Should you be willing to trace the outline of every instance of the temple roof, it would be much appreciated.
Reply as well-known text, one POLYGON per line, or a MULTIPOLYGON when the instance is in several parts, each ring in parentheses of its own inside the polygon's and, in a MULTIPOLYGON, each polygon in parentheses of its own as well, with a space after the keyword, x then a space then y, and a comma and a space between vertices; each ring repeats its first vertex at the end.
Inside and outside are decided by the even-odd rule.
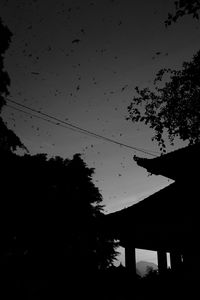
POLYGON ((194 177, 195 170, 199 169, 200 163, 200 144, 196 144, 194 145, 188 146, 168 153, 152 159, 141 158, 134 155, 134 159, 139 166, 146 168, 148 172, 157 175, 162 175, 168 178, 175 180, 185 177, 194 177))
POLYGON ((168 251, 171 249, 185 249, 191 246, 191 243, 196 243, 196 236, 198 236, 199 221, 199 215, 198 178, 195 171, 199 170, 200 162, 200 144, 188 146, 169 153, 153 159, 140 158, 135 156, 134 159, 138 165, 147 169, 147 171, 156 175, 163 175, 176 181, 141 201, 129 207, 105 216, 104 223, 108 231, 112 233, 115 238, 119 239, 122 245, 129 243, 134 243, 136 248, 153 249, 164 249, 168 251))
POLYGON ((195 204, 195 191, 188 190, 187 186, 184 186, 180 183, 175 182, 162 189, 139 202, 129 207, 113 213, 106 215, 104 220, 106 228, 117 238, 120 240, 123 246, 123 241, 128 242, 134 241, 136 248, 141 248, 153 250, 160 248, 170 249, 180 247, 182 248, 186 240, 195 233, 194 228, 198 228, 198 203, 195 204), (187 205, 192 200, 193 205, 187 205))
MULTIPOLYGON (((174 223, 181 222, 181 223, 185 221, 185 215, 188 219, 189 210, 188 203, 189 199, 193 196, 194 191, 188 190, 186 186, 182 186, 182 185, 175 182, 149 196, 143 200, 119 211, 114 212, 109 214, 110 218, 122 221, 123 224, 128 223, 142 224, 143 223, 174 223)), ((122 224, 120 221, 120 227, 122 224)))

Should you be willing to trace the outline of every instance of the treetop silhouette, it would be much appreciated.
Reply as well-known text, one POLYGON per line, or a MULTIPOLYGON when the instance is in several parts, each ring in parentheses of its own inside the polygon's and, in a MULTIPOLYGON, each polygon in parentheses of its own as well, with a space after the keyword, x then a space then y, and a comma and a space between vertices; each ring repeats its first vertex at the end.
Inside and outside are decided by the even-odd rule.
MULTIPOLYGON (((0 47, 0 113, 1 115, 2 108, 6 103, 6 98, 9 94, 9 90, 8 90, 10 83, 10 79, 8 74, 4 69, 4 55, 10 44, 11 40, 12 34, 8 28, 3 24, 1 18, 0 19, 0 40, 1 38, 0 47)), ((5 150, 9 150, 13 151, 17 149, 17 147, 21 148, 24 150, 28 151, 27 149, 22 143, 19 138, 12 130, 8 129, 1 116, 0 117, 0 148, 5 150)))
POLYGON ((99 220, 103 217, 103 212, 102 197, 98 189, 92 182, 92 177, 94 169, 88 167, 79 154, 75 154, 72 160, 57 157, 48 159, 45 154, 19 156, 8 151, 7 154, 0 155, 1 169, 4 175, 1 181, 1 192, 7 197, 1 203, 1 239, 3 246, 1 249, 1 257, 9 257, 15 259, 27 259, 30 261, 37 261, 36 265, 44 265, 48 268, 49 260, 51 256, 51 265, 57 265, 56 260, 60 262, 60 266, 67 266, 74 270, 88 268, 95 270, 107 268, 114 260, 117 254, 116 248, 117 244, 107 235, 101 227, 99 220))
POLYGON ((166 68, 160 70, 156 75, 154 82, 153 88, 142 88, 136 87, 137 96, 135 96, 128 107, 129 116, 126 118, 134 122, 143 122, 155 131, 155 134, 152 139, 156 141, 163 152, 166 152, 165 136, 166 132, 172 146, 176 137, 184 141, 189 141, 189 144, 193 144, 200 141, 200 81, 199 77, 200 71, 200 51, 195 54, 190 62, 183 62, 181 70, 166 69, 166 68))
POLYGON ((200 2, 199 0, 177 0, 179 1, 174 1, 175 7, 175 12, 174 14, 168 13, 168 17, 166 21, 165 20, 165 25, 168 26, 175 22, 180 18, 186 15, 192 15, 192 17, 198 20, 199 20, 199 16, 200 2))

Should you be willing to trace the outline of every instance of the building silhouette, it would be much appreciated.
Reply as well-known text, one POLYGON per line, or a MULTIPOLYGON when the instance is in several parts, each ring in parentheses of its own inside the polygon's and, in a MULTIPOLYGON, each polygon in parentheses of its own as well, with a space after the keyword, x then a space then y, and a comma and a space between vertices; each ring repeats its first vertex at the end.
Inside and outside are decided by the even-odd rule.
POLYGON ((135 274, 136 272, 136 266, 135 249, 138 248, 149 250, 157 251, 159 275, 164 277, 167 271, 167 252, 170 252, 171 272, 175 278, 191 280, 198 279, 198 274, 200 269, 199 256, 199 187, 200 143, 182 148, 164 155, 151 159, 141 158, 134 155, 134 159, 139 166, 143 167, 150 173, 164 176, 173 180, 173 183, 153 194, 141 201, 129 207, 105 216, 105 226, 115 238, 119 240, 121 246, 125 248, 125 263, 127 270, 135 274))

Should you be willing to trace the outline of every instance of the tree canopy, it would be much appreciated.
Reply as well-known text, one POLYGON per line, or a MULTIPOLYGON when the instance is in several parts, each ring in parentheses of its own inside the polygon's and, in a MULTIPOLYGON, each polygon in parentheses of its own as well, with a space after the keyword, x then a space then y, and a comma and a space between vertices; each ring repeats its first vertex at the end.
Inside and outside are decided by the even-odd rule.
POLYGON ((153 87, 142 88, 136 87, 137 96, 135 96, 128 107, 128 111, 129 115, 127 119, 130 119, 134 122, 143 122, 155 131, 155 134, 152 139, 157 141, 162 151, 165 152, 166 145, 165 140, 165 134, 166 132, 172 146, 176 137, 177 137, 184 141, 189 141, 189 145, 200 141, 200 80, 199 76, 200 72, 200 51, 195 54, 190 62, 183 62, 181 70, 165 69, 161 69, 156 75, 153 87))
POLYGON ((48 159, 45 154, 19 156, 11 152, 4 153, 0 156, 1 170, 3 175, 1 181, 1 194, 6 196, 1 201, 1 213, 0 220, 1 226, 0 235, 2 247, 0 257, 7 258, 14 260, 20 258, 24 261, 37 261, 36 265, 40 264, 46 266, 49 264, 49 260, 51 257, 51 267, 58 264, 64 268, 67 266, 72 269, 106 269, 114 260, 117 254, 115 241, 104 233, 100 225, 99 221, 103 216, 102 197, 98 189, 91 180, 95 169, 87 167, 79 154, 75 154, 72 160, 57 157, 48 159))
MULTIPOLYGON (((1 115, 2 108, 6 103, 6 98, 9 94, 9 90, 8 90, 10 83, 10 79, 8 73, 5 71, 4 66, 4 55, 10 44, 11 40, 12 34, 8 28, 3 24, 1 18, 0 19, 0 113, 1 115)), ((8 129, 1 116, 0 117, 0 147, 6 150, 16 150, 18 146, 19 147, 22 148, 27 151, 26 147, 23 145, 19 138, 12 130, 8 129)))
POLYGON ((165 25, 168 26, 175 22, 181 17, 185 16, 186 15, 192 15, 192 17, 198 20, 199 20, 199 16, 200 2, 199 0, 177 0, 179 1, 174 1, 175 7, 175 12, 174 14, 170 13, 168 13, 168 17, 166 21, 165 20, 165 25))

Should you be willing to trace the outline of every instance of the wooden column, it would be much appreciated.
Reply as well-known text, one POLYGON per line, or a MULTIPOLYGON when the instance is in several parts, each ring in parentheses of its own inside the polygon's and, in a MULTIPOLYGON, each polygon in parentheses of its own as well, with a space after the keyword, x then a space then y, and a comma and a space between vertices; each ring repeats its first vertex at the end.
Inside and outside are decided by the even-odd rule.
POLYGON ((167 253, 165 251, 161 250, 159 250, 158 252, 157 250, 158 266, 158 271, 160 275, 162 275, 166 273, 167 269, 167 253))
POLYGON ((173 252, 170 252, 170 258, 171 266, 171 270, 175 273, 179 273, 181 270, 182 265, 182 261, 181 254, 175 251, 171 251, 173 252))
POLYGON ((199 254, 200 252, 196 252, 196 249, 193 249, 191 246, 192 250, 190 251, 184 252, 183 255, 183 274, 185 278, 185 279, 190 280, 198 280, 199 278, 200 263, 199 258, 199 254))
POLYGON ((136 254, 135 249, 134 247, 126 246, 125 249, 125 264, 127 271, 132 272, 130 273, 136 274, 136 254))

